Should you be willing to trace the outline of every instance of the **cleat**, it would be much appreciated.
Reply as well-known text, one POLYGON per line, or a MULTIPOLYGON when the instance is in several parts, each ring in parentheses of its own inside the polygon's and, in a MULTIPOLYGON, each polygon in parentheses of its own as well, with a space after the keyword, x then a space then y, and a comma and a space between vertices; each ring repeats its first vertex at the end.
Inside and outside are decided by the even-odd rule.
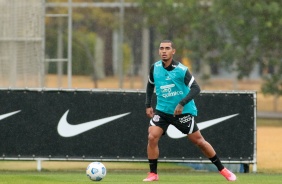
POLYGON ((159 177, 158 178, 158 174, 154 173, 148 173, 147 179, 146 177, 143 181, 158 181, 159 177))
POLYGON ((226 168, 224 168, 224 169, 220 171, 220 174, 225 177, 228 181, 235 181, 236 179, 236 175, 234 174, 226 168))

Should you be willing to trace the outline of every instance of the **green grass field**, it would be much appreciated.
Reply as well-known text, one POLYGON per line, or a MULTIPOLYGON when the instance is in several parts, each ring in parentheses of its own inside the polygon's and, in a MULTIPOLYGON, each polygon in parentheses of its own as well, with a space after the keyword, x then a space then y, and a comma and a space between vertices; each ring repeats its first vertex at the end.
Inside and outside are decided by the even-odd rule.
MULTIPOLYGON (((84 171, 78 172, 60 172, 62 171, 54 172, 0 172, 0 183, 3 184, 56 184, 71 183, 75 184, 86 183, 100 183, 123 184, 132 184, 145 183, 141 180, 147 175, 143 172, 108 172, 106 176, 103 180, 99 182, 95 182, 88 179, 84 171)), ((185 184, 189 183, 206 184, 217 184, 229 182, 217 173, 195 172, 181 173, 173 172, 165 172, 159 174, 160 178, 159 182, 153 182, 156 183, 173 184, 178 183, 185 184)), ((237 179, 236 183, 253 184, 277 184, 281 183, 282 179, 282 175, 276 174, 252 174, 254 173, 245 174, 239 173, 241 174, 237 174, 238 179, 237 179)))
MULTIPOLYGON (((86 183, 100 183, 123 184, 132 184, 145 183, 141 180, 145 178, 148 171, 148 163, 114 162, 103 162, 107 168, 107 175, 102 181, 98 182, 91 181, 86 175, 85 172, 88 162, 62 162, 48 161, 42 164, 45 168, 40 172, 36 171, 35 161, 0 161, 0 184, 56 184, 71 183, 75 184, 86 183)), ((159 172, 160 180, 154 183, 174 184, 179 183, 215 184, 226 183, 228 181, 216 172, 200 171, 196 171, 186 166, 180 165, 176 163, 159 163, 159 172)), ((282 182, 282 174, 260 173, 236 173, 238 179, 237 179, 236 183, 254 184, 277 184, 282 182)))

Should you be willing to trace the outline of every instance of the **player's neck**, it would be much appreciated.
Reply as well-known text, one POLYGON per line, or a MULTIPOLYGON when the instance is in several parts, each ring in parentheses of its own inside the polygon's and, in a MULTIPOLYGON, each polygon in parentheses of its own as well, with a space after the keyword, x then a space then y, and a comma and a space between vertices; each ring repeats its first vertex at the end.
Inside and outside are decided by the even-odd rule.
POLYGON ((164 68, 166 68, 171 65, 172 61, 172 57, 170 60, 164 61, 163 60, 164 66, 164 68))

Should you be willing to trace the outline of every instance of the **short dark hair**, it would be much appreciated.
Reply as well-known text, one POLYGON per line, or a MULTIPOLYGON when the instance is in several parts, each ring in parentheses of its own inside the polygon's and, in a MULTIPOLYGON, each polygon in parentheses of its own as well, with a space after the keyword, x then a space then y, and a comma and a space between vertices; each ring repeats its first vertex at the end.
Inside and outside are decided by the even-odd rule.
POLYGON ((174 43, 170 40, 162 40, 161 43, 171 43, 171 46, 174 50, 175 46, 174 48, 174 43))

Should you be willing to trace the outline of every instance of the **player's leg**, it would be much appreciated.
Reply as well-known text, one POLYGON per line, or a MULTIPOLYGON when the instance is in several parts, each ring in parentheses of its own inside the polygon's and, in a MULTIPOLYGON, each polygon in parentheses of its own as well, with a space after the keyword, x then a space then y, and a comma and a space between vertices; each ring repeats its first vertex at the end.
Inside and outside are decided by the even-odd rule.
POLYGON ((169 125, 168 121, 166 120, 169 118, 168 115, 156 110, 154 116, 150 121, 149 127, 148 130, 148 137, 147 152, 150 168, 149 176, 142 181, 157 181, 159 178, 157 173, 157 169, 159 153, 159 149, 158 144, 159 140, 161 137, 166 131, 169 125))
POLYGON ((150 168, 150 172, 147 177, 142 181, 157 181, 158 179, 157 168, 159 153, 159 149, 158 144, 159 140, 163 133, 163 129, 157 126, 150 126, 148 129, 148 135, 147 154, 150 168))
POLYGON ((200 149, 207 158, 212 158, 216 154, 214 149, 213 148, 204 138, 201 134, 199 130, 197 130, 197 131, 191 134, 188 134, 188 139, 194 144, 200 148, 200 149))
POLYGON ((148 159, 158 159, 159 155, 159 149, 158 144, 159 140, 163 133, 163 129, 157 126, 150 126, 148 129, 148 142, 147 149, 148 159))
POLYGON ((211 160, 212 163, 216 166, 220 173, 221 174, 228 180, 231 181, 235 181, 237 176, 223 166, 219 158, 218 158, 214 149, 204 138, 201 134, 199 130, 197 130, 197 131, 191 134, 188 134, 188 137, 190 141, 200 148, 204 155, 211 160))

